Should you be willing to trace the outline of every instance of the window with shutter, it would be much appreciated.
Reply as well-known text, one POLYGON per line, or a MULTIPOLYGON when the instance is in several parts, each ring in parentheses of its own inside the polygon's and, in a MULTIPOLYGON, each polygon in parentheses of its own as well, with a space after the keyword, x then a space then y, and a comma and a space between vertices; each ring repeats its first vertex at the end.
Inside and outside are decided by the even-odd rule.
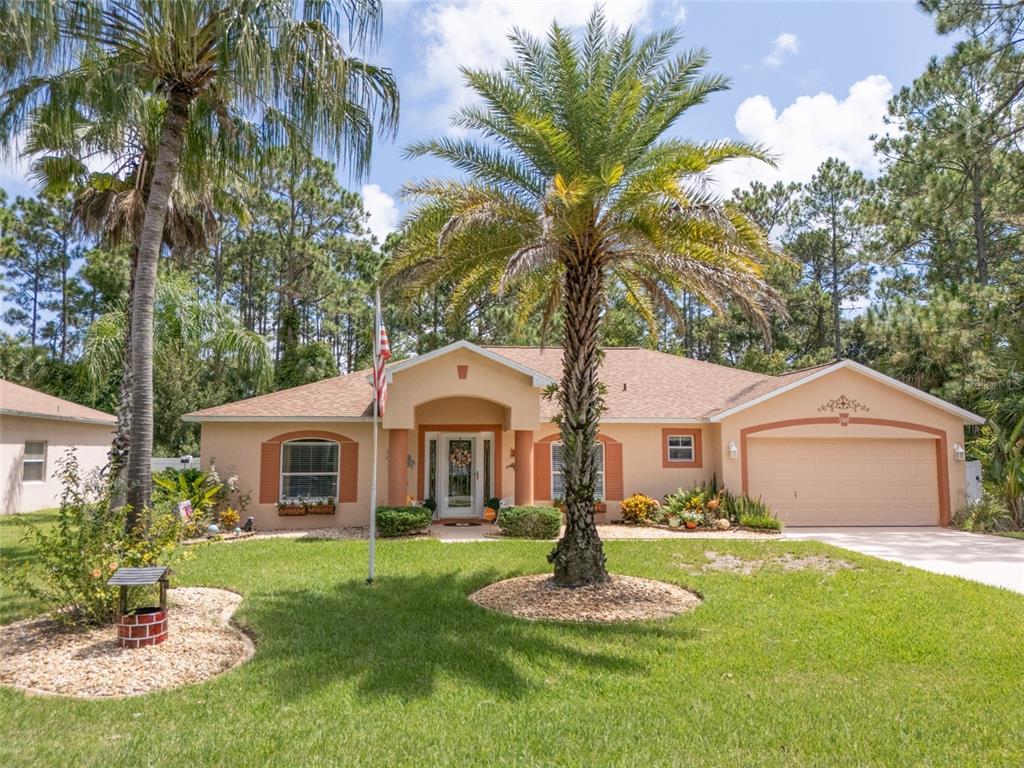
MULTIPOLYGON (((551 463, 552 499, 563 499, 565 491, 564 479, 562 471, 563 463, 563 447, 561 443, 556 442, 551 444, 551 463)), ((593 446, 594 460, 597 466, 595 482, 595 500, 605 500, 605 455, 604 444, 599 441, 593 446)))

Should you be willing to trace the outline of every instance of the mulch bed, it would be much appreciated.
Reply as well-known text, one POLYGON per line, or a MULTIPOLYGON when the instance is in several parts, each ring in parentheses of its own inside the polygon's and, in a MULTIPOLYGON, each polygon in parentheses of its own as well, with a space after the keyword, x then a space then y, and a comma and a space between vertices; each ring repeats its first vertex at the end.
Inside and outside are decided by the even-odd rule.
POLYGON ((668 618, 696 608, 702 601, 697 595, 673 584, 630 576, 612 575, 605 583, 577 588, 558 587, 549 575, 533 575, 504 580, 487 586, 471 594, 470 599, 483 607, 525 619, 591 623, 605 623, 668 618))
POLYGON ((32 693, 53 694, 81 698, 126 697, 202 681, 220 674, 248 660, 254 653, 253 642, 229 622, 243 597, 237 593, 213 588, 182 588, 169 591, 169 636, 163 644, 130 650, 119 648, 116 641, 116 628, 112 625, 87 628, 71 627, 47 617, 26 620, 0 627, 0 683, 32 693))

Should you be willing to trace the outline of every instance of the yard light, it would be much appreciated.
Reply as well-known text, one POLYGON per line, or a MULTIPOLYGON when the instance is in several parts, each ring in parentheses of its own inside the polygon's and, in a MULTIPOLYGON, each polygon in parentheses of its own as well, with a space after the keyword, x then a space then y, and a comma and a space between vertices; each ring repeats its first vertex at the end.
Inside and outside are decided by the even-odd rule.
POLYGON ((954 456, 955 460, 960 461, 964 461, 966 457, 966 453, 964 447, 959 444, 954 444, 954 456))
POLYGON ((735 459, 738 457, 739 451, 737 446, 735 442, 731 441, 728 445, 729 456, 731 459, 735 459))

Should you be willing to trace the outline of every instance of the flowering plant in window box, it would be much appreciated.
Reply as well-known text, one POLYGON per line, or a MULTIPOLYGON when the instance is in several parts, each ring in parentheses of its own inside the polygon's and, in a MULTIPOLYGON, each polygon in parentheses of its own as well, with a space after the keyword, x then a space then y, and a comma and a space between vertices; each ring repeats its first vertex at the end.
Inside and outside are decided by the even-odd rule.
POLYGON ((285 497, 280 499, 277 506, 279 515, 284 516, 297 516, 311 514, 332 514, 336 513, 335 497, 285 497))
MULTIPOLYGON (((595 499, 593 503, 593 512, 596 514, 602 514, 607 512, 607 505, 603 500, 595 499)), ((566 505, 563 499, 557 498, 552 501, 554 506, 564 514, 566 510, 566 505)))

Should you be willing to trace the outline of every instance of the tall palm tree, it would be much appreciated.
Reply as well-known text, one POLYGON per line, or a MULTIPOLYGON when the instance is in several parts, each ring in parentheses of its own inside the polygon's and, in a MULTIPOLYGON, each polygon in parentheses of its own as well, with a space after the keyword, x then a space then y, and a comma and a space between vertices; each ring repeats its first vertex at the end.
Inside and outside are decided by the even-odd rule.
MULTIPOLYGON (((131 318, 131 299, 146 205, 153 176, 153 167, 163 114, 163 99, 157 95, 125 91, 122 85, 94 67, 83 66, 78 77, 62 76, 52 77, 46 100, 33 109, 23 153, 33 159, 31 173, 42 189, 58 194, 74 193, 72 216, 79 229, 109 247, 127 246, 129 253, 128 297, 124 305, 124 318, 131 318), (103 158, 101 171, 89 168, 96 158, 103 158), (109 108, 117 100, 118 109, 109 108)), ((164 227, 164 244, 171 248, 197 250, 206 246, 215 223, 211 198, 235 163, 252 154, 256 144, 254 127, 237 119, 231 125, 231 139, 213 132, 217 126, 208 121, 196 120, 184 144, 181 167, 169 200, 164 227)), ((122 371, 117 412, 117 425, 111 447, 107 475, 114 507, 124 506, 124 476, 131 443, 131 389, 133 369, 131 355, 131 323, 124 322, 124 351, 117 361, 122 371)))
POLYGON ((563 372, 556 392, 564 465, 566 529, 550 556, 556 583, 569 587, 598 582, 607 577, 603 548, 592 517, 597 468, 593 449, 603 408, 599 379, 601 326, 609 281, 620 281, 644 316, 656 305, 670 307, 677 292, 686 288, 717 308, 727 301, 739 305, 764 328, 767 313, 781 307, 762 277, 762 262, 772 255, 763 233, 732 204, 713 194, 706 184, 708 172, 718 163, 732 158, 764 158, 761 148, 727 142, 698 143, 664 135, 691 108, 727 86, 725 78, 701 74, 708 57, 703 51, 672 55, 680 36, 675 29, 645 37, 609 30, 600 11, 595 11, 579 41, 555 23, 544 42, 516 30, 511 36, 516 56, 500 72, 463 70, 464 78, 481 102, 458 110, 453 125, 483 138, 443 138, 412 145, 409 156, 429 155, 450 161, 466 178, 409 183, 404 192, 414 203, 391 271, 417 290, 442 280, 455 285, 453 306, 457 311, 482 290, 512 291, 527 308, 541 302, 546 322, 558 309, 563 319, 563 372))
POLYGON ((35 104, 43 98, 54 73, 77 77, 83 62, 121 80, 126 89, 161 95, 165 103, 141 232, 132 301, 131 333, 133 441, 128 460, 127 499, 134 512, 149 505, 151 497, 150 461, 153 435, 153 313, 157 266, 171 194, 192 120, 201 112, 215 120, 240 112, 247 115, 279 114, 264 139, 276 143, 296 134, 313 138, 322 149, 347 161, 356 176, 366 172, 375 131, 394 132, 398 114, 397 86, 390 72, 357 58, 342 41, 342 36, 355 47, 376 41, 380 28, 380 0, 105 0, 9 0, 0 7, 0 134, 17 135, 35 104))

